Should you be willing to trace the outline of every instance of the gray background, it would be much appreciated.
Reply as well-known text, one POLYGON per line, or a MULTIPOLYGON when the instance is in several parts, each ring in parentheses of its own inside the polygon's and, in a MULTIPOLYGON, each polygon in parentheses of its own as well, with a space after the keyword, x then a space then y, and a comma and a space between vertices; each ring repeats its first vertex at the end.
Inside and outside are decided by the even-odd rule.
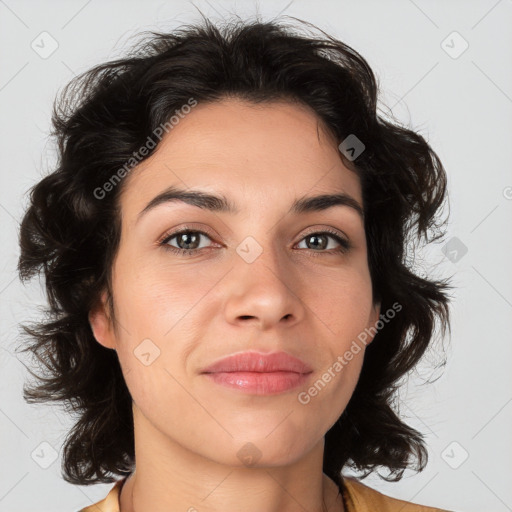
POLYGON ((454 293, 452 331, 446 368, 433 371, 435 357, 428 360, 415 372, 401 394, 401 414, 411 425, 425 433, 431 458, 427 467, 420 475, 408 471, 399 483, 387 483, 375 475, 363 481, 384 493, 407 500, 458 511, 501 512, 512 510, 512 438, 512 392, 510 327, 512 314, 511 226, 512 208, 512 0, 450 1, 403 0, 391 1, 230 1, 226 0, 194 1, 41 1, 0 0, 0 217, 2 240, 0 251, 1 342, 0 347, 0 510, 70 512, 103 498, 112 485, 72 486, 61 479, 58 454, 71 420, 54 406, 27 406, 21 396, 26 370, 14 354, 20 323, 37 317, 44 300, 37 278, 23 287, 16 277, 18 224, 26 202, 25 191, 53 167, 54 155, 48 135, 52 102, 57 92, 75 75, 98 63, 122 55, 130 36, 144 29, 164 30, 199 19, 195 6, 215 21, 235 12, 244 18, 260 12, 265 20, 283 13, 309 21, 354 47, 367 59, 380 81, 382 109, 421 133, 438 153, 448 173, 451 217, 445 241, 426 249, 422 271, 441 276, 453 274, 454 293), (439 377, 433 385, 421 384, 432 376, 439 377))

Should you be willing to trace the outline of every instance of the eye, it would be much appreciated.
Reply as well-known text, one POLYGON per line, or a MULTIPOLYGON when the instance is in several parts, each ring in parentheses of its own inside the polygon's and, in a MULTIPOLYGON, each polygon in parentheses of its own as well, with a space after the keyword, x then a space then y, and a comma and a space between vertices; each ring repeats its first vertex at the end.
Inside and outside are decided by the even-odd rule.
POLYGON ((205 247, 200 247, 202 238, 206 238, 211 240, 210 236, 205 232, 200 230, 185 229, 166 236, 166 237, 158 243, 166 249, 177 254, 184 255, 193 255, 205 247), (176 238, 177 247, 169 243, 176 238))
POLYGON ((312 232, 305 236, 300 243, 305 243, 307 249, 311 249, 314 252, 325 253, 329 254, 336 253, 345 253, 352 247, 349 241, 343 238, 336 232, 327 230, 327 231, 312 232), (331 243, 329 243, 329 239, 336 241, 333 248, 331 243), (332 249, 329 251, 326 249, 332 249))
MULTIPOLYGON (((175 254, 181 255, 192 256, 209 246, 201 246, 201 242, 205 239, 211 240, 211 236, 207 233, 203 231, 195 229, 186 228, 170 234, 166 234, 162 240, 157 243, 175 254), (177 244, 170 243, 174 241, 177 244)), ((310 250, 314 256, 344 253, 348 251, 351 247, 350 242, 342 237, 335 231, 326 230, 312 232, 306 235, 298 244, 305 243, 307 247, 302 247, 310 250), (334 240, 334 247, 328 242, 334 240)))

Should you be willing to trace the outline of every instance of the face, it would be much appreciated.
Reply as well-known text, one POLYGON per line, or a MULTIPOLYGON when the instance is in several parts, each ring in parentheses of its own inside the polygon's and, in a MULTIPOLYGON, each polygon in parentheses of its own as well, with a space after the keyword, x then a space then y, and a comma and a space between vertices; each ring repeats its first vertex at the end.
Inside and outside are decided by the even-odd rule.
POLYGON ((323 131, 315 114, 305 107, 279 102, 259 106, 231 99, 211 104, 199 104, 165 136, 154 154, 134 169, 126 179, 120 201, 122 216, 122 237, 113 268, 113 296, 117 329, 113 329, 105 308, 90 312, 90 319, 96 339, 105 346, 116 349, 137 416, 157 431, 162 439, 220 463, 241 466, 243 450, 253 450, 258 465, 284 465, 298 459, 318 444, 346 407, 357 382, 364 357, 364 345, 348 360, 343 357, 361 332, 378 321, 379 307, 373 304, 363 219, 355 206, 362 205, 362 193, 358 176, 343 165, 336 143, 323 131), (223 357, 248 351, 260 353, 284 352, 303 361, 311 371, 297 379, 268 381, 280 387, 239 389, 236 378, 233 388, 202 372, 223 357), (224 197, 234 211, 217 210, 163 197, 151 202, 171 187, 224 197), (292 209, 294 201, 333 193, 352 198, 324 208, 292 209))

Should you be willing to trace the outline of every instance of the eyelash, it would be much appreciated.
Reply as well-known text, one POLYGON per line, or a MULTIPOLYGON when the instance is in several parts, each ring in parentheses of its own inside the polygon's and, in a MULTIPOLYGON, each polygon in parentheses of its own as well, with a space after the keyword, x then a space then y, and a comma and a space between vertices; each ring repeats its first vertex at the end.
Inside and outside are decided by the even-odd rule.
MULTIPOLYGON (((180 235, 193 233, 203 235, 207 237, 211 240, 212 236, 207 232, 197 229, 190 229, 186 228, 170 234, 165 234, 163 238, 159 240, 158 245, 163 247, 164 249, 181 256, 192 256, 206 248, 196 249, 183 249, 174 247, 168 244, 170 240, 180 235)), ((322 235, 327 234, 336 240, 340 245, 340 247, 334 250, 328 251, 316 251, 312 249, 307 249, 312 252, 314 257, 325 255, 339 254, 343 254, 349 251, 352 247, 351 243, 347 240, 339 236, 337 232, 327 229, 320 231, 314 231, 305 235, 300 241, 311 235, 322 235)))

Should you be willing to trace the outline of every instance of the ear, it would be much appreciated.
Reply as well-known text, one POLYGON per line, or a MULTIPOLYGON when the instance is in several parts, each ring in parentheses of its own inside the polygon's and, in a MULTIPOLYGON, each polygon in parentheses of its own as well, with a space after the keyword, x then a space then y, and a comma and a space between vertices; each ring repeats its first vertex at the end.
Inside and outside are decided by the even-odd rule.
MULTIPOLYGON (((375 325, 379 319, 380 315, 381 304, 382 303, 378 302, 373 304, 372 309, 370 315, 368 326, 368 329, 373 328, 375 329, 375 325)), ((374 334, 369 341, 368 340, 367 344, 370 344, 373 340, 375 336, 374 334)))
POLYGON ((108 313, 107 297, 107 293, 105 290, 101 295, 101 299, 99 303, 90 310, 88 316, 89 322, 95 338, 103 347, 116 350, 116 341, 113 330, 112 321, 108 313))

